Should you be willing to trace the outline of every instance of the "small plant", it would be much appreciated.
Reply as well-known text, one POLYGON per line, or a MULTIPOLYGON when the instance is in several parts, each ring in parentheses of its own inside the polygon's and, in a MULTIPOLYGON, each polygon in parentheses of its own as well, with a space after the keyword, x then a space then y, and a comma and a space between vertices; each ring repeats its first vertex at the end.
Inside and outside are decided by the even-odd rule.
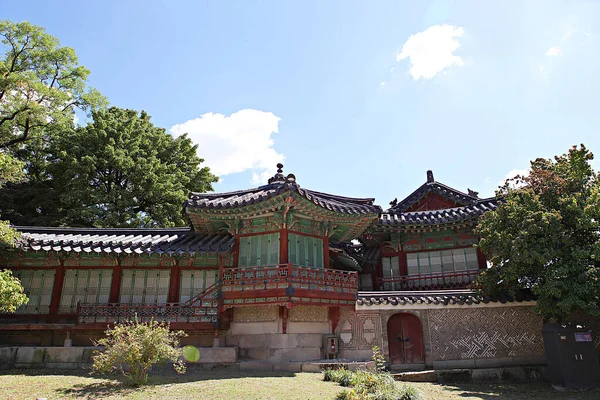
POLYGON ((134 385, 140 385, 146 383, 148 378, 148 372, 152 365, 171 361, 176 372, 180 374, 185 373, 186 368, 181 358, 182 350, 179 346, 179 339, 187 335, 182 331, 170 331, 168 323, 152 320, 148 322, 139 322, 136 315, 135 321, 119 323, 105 332, 106 336, 93 344, 97 346, 102 346, 106 349, 96 351, 93 357, 92 373, 113 373, 119 370, 134 385))
POLYGON ((412 386, 406 385, 399 387, 394 380, 391 374, 383 372, 358 371, 354 372, 343 369, 333 369, 324 371, 324 380, 336 382, 342 386, 349 387, 338 394, 337 399, 340 400, 419 400, 422 398, 420 392, 412 386))
POLYGON ((373 346, 372 351, 373 352, 372 359, 375 365, 375 370, 379 373, 381 373, 387 371, 387 365, 386 360, 378 346, 373 346))

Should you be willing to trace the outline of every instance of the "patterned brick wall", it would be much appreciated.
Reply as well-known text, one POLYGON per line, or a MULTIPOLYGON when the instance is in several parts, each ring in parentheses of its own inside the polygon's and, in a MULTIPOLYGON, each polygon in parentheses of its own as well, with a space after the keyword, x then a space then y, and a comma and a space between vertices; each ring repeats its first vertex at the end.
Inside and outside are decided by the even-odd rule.
POLYGON ((366 350, 370 350, 376 345, 382 348, 382 330, 381 317, 379 313, 357 313, 348 310, 342 312, 338 325, 335 333, 341 338, 340 347, 344 349, 366 350))
POLYGON ((542 322, 541 317, 533 312, 531 307, 522 307, 506 307, 437 309, 429 310, 429 321, 432 357, 433 361, 463 359, 538 356, 544 353, 543 341, 541 336, 542 322))

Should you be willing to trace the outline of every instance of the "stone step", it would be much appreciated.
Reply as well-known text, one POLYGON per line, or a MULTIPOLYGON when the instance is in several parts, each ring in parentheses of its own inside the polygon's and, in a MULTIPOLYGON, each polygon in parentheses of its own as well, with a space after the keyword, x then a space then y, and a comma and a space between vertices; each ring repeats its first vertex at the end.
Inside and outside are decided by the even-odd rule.
POLYGON ((417 371, 407 372, 392 374, 395 380, 401 381, 412 382, 437 382, 437 375, 436 371, 432 370, 427 370, 425 371, 417 371))

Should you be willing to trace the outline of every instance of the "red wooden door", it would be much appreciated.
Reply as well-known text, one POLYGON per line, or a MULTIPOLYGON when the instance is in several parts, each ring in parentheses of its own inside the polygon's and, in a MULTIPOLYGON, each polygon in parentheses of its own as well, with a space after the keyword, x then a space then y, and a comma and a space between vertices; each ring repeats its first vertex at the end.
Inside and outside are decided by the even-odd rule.
POLYGON ((406 313, 399 313, 393 315, 388 321, 387 325, 388 341, 390 357, 392 364, 425 363, 424 355, 423 336, 421 323, 418 317, 412 314, 406 313))

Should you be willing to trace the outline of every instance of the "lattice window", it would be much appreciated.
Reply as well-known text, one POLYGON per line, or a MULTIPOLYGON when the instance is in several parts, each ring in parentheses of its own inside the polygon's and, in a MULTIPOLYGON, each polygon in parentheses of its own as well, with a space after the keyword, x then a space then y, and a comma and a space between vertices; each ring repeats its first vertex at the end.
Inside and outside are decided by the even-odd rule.
POLYGON ((52 295, 55 276, 55 270, 16 270, 12 273, 21 280, 25 293, 29 299, 28 304, 20 306, 15 313, 28 314, 48 314, 52 295))
POLYGON ((112 273, 112 269, 91 269, 87 270, 79 269, 66 269, 59 309, 59 313, 75 313, 78 301, 85 304, 104 304, 108 303, 111 287, 112 273))
POLYGON ((218 274, 218 270, 181 270, 180 297, 180 302, 183 303, 212 285, 216 282, 218 274))
MULTIPOLYGON (((414 253, 407 253, 407 271, 409 276, 421 276, 435 274, 439 274, 452 275, 470 271, 478 270, 479 267, 477 257, 477 253, 475 248, 461 248, 459 249, 414 253)), ((413 285, 417 286, 448 283, 445 279, 416 280, 413 285)), ((468 276, 459 276, 453 279, 457 282, 469 282, 472 278, 468 276)))
POLYGON ((311 237, 292 233, 288 233, 288 254, 290 262, 296 265, 323 268, 324 266, 323 240, 320 238, 311 237))
POLYGON ((239 268, 259 266, 273 266, 279 264, 280 244, 280 237, 279 233, 272 233, 274 234, 258 235, 240 237, 239 256, 239 264, 238 262, 239 268))
POLYGON ((373 284, 371 272, 366 274, 359 274, 359 290, 363 290, 367 291, 368 290, 373 290, 373 284))
MULTIPOLYGON (((397 255, 392 257, 382 257, 382 271, 384 279, 388 278, 396 278, 400 276, 399 258, 397 255)), ((384 290, 396 290, 401 288, 399 282, 385 282, 384 285, 384 290)))
POLYGON ((170 270, 149 270, 125 269, 123 272, 120 296, 120 303, 125 304, 166 304, 169 290, 170 274, 170 270))

